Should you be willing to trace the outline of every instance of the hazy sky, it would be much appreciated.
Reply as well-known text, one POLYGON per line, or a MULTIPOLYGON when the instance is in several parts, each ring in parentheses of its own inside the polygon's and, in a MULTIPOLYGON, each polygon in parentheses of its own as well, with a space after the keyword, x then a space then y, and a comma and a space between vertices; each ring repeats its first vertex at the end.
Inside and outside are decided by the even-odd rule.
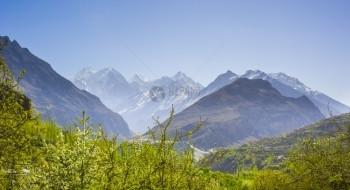
POLYGON ((27 47, 33 53, 49 63, 60 74, 66 77, 72 77, 82 68, 88 66, 97 69, 113 67, 129 79, 135 72, 151 80, 166 75, 171 76, 180 70, 202 84, 207 85, 219 75, 229 69, 238 74, 242 74, 249 69, 257 69, 267 72, 282 72, 296 77, 310 87, 318 90, 350 106, 350 0, 324 1, 317 0, 283 1, 245 1, 205 0, 195 1, 185 0, 163 1, 144 0, 136 1, 97 0, 93 1, 83 0, 59 0, 55 1, 39 0, 32 1, 24 0, 1 0, 0 23, 0 35, 9 36, 11 40, 16 39, 23 47, 27 47))

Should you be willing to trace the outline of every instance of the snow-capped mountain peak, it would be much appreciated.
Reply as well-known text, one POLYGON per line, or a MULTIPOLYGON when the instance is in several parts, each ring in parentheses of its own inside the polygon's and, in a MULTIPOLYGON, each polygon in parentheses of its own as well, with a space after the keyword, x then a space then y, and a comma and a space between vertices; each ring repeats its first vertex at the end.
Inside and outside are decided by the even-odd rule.
POLYGON ((185 87, 187 86, 193 88, 200 89, 204 88, 203 87, 200 83, 196 82, 192 79, 189 77, 184 73, 180 71, 178 72, 171 78, 176 84, 173 85, 176 85, 185 87))
POLYGON ((227 70, 226 73, 219 75, 219 77, 225 77, 223 76, 228 77, 229 77, 229 80, 231 80, 237 77, 238 75, 234 73, 230 70, 227 70))
POLYGON ((135 83, 133 82, 137 83, 141 83, 140 82, 144 83, 145 82, 149 82, 147 81, 149 80, 144 77, 138 74, 134 74, 130 81, 128 82, 131 83, 135 83))
POLYGON ((268 74, 271 78, 275 79, 286 85, 291 86, 293 89, 305 92, 306 93, 318 93, 317 91, 313 91, 310 87, 308 87, 298 80, 297 78, 286 75, 285 73, 280 72, 278 73, 274 73, 268 74))
POLYGON ((125 84, 129 83, 127 81, 122 74, 115 70, 116 69, 110 68, 105 68, 95 73, 93 79, 96 80, 98 79, 107 81, 109 80, 114 81, 118 81, 125 84))
POLYGON ((348 112, 349 108, 345 105, 331 98, 324 94, 312 89, 301 82, 297 78, 293 77, 281 72, 275 73, 267 74, 258 70, 253 71, 250 70, 240 77, 242 78, 257 79, 261 79, 269 81, 273 87, 277 89, 282 95, 289 97, 299 97, 303 95, 307 96, 320 110, 325 116, 329 116, 331 111, 332 114, 337 114, 344 113, 348 112))
POLYGON ((229 84, 238 78, 238 75, 229 70, 226 71, 228 72, 219 75, 216 79, 205 88, 201 91, 201 93, 203 96, 211 93, 229 84))
POLYGON ((176 73, 172 78, 175 80, 181 79, 188 78, 185 73, 184 73, 180 71, 176 73))
POLYGON ((234 73, 230 70, 227 70, 226 73, 224 73, 218 76, 218 78, 225 77, 225 78, 229 78, 229 80, 231 80, 237 77, 238 77, 238 75, 234 73))
POLYGON ((143 91, 148 90, 149 86, 150 86, 150 82, 147 80, 149 79, 147 79, 142 76, 138 74, 134 74, 134 76, 129 80, 129 84, 134 88, 139 91, 143 91))
POLYGON ((247 70, 249 71, 245 71, 247 72, 239 77, 241 78, 256 79, 262 79, 266 80, 268 76, 267 74, 259 70, 247 70))
POLYGON ((105 75, 110 73, 113 74, 121 74, 114 69, 112 68, 103 68, 105 69, 102 69, 96 73, 100 73, 98 74, 102 75, 100 74, 105 75))
POLYGON ((312 90, 301 82, 295 77, 291 77, 283 73, 266 74, 265 72, 258 70, 248 70, 242 75, 238 75, 229 70, 219 76, 205 88, 181 71, 170 77, 166 76, 149 81, 138 74, 134 75, 129 82, 117 71, 112 68, 107 68, 96 72, 90 68, 85 68, 76 75, 81 79, 73 81, 77 86, 90 92, 100 97, 105 104, 112 109, 122 114, 134 131, 143 133, 147 130, 147 126, 152 126, 154 121, 151 117, 158 117, 162 121, 166 118, 173 105, 178 113, 185 109, 201 98, 214 92, 240 78, 261 79, 269 81, 273 87, 277 89, 282 95, 296 98, 305 95, 320 109, 322 113, 327 113, 328 105, 333 113, 342 113, 349 108, 321 93, 312 90), (156 102, 150 97, 150 91, 155 87, 160 87, 165 92, 162 101, 156 102))
POLYGON ((74 78, 75 79, 79 79, 86 78, 95 73, 97 72, 90 67, 86 67, 84 68, 77 73, 74 78))
POLYGON ((123 101, 133 94, 135 93, 133 88, 129 84, 125 78, 119 72, 112 68, 105 68, 98 71, 94 71, 90 68, 84 68, 81 72, 77 74, 74 80, 72 81, 78 88, 83 89, 99 97, 103 103, 110 107, 111 107, 123 101))

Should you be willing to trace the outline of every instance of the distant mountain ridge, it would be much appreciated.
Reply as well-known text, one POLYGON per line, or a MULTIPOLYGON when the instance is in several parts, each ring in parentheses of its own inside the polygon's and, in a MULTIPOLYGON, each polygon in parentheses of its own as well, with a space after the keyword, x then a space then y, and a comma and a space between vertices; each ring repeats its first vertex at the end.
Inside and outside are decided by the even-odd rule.
POLYGON ((281 134, 298 128, 324 118, 323 114, 319 110, 305 95, 298 98, 285 97, 278 91, 267 81, 260 79, 253 79, 239 78, 230 84, 202 98, 181 112, 175 115, 172 125, 169 129, 169 133, 172 134, 177 130, 181 132, 187 132, 193 129, 200 119, 207 119, 199 132, 195 133, 192 140, 197 147, 207 150, 213 148, 223 146, 238 145, 248 141, 281 134))
POLYGON ((200 92, 200 96, 196 98, 198 100, 202 97, 208 95, 240 78, 257 79, 262 79, 267 81, 271 83, 273 87, 277 89, 284 96, 297 98, 304 95, 308 97, 319 109, 323 115, 327 117, 331 114, 336 115, 349 112, 350 108, 346 105, 345 105, 318 91, 312 89, 301 82, 297 78, 289 76, 283 73, 270 73, 268 74, 259 70, 247 70, 244 74, 240 75, 234 74, 229 69, 226 73, 219 75, 216 79, 200 92))
POLYGON ((280 91, 282 95, 289 97, 295 97, 293 98, 299 97, 303 95, 307 96, 316 106, 320 109, 321 113, 328 117, 331 114, 338 115, 344 113, 346 113, 350 111, 349 107, 335 100, 320 92, 313 90, 309 87, 300 82, 297 78, 291 77, 283 73, 277 73, 267 74, 261 71, 257 70, 254 71, 250 70, 243 75, 239 77, 243 78, 256 79, 261 79, 269 81, 273 87, 280 91))
POLYGON ((147 127, 152 127, 154 123, 153 117, 157 118, 161 121, 167 119, 169 113, 173 104, 176 110, 182 110, 188 107, 182 104, 189 97, 197 95, 203 87, 202 85, 194 81, 182 72, 177 72, 174 76, 170 77, 165 76, 154 80, 148 80, 139 75, 135 74, 129 82, 118 72, 111 68, 106 68, 99 71, 95 71, 90 68, 84 68, 73 78, 72 82, 78 87, 99 96, 106 105, 113 110, 121 114, 128 123, 132 130, 141 134, 147 131, 147 127), (154 102, 150 97, 150 91, 153 87, 159 87, 164 91, 165 97, 159 102, 154 102))
POLYGON ((135 126, 141 134, 147 131, 146 127, 150 127, 154 126, 154 121, 152 117, 157 118, 161 121, 167 119, 173 105, 177 111, 184 109, 183 102, 190 97, 195 96, 203 87, 203 86, 195 82, 180 71, 172 77, 163 77, 159 79, 152 81, 145 81, 145 84, 148 85, 145 91, 144 90, 140 90, 139 94, 132 99, 129 99, 125 104, 121 104, 120 108, 116 107, 115 110, 119 112, 127 121, 131 121, 130 126, 135 126), (150 99, 150 92, 149 92, 152 87, 161 87, 164 91, 165 96, 163 100, 159 102, 155 102, 150 99), (134 119, 138 117, 138 121, 134 119))
POLYGON ((179 72, 172 77, 165 76, 155 80, 148 80, 136 73, 129 82, 119 73, 113 69, 116 74, 118 79, 114 81, 113 77, 107 79, 99 73, 104 70, 111 70, 111 68, 102 69, 101 71, 94 71, 90 68, 85 68, 77 74, 72 82, 81 89, 84 89, 100 97, 101 99, 108 107, 121 114, 127 121, 132 130, 142 133, 146 132, 148 127, 153 126, 154 122, 152 117, 159 118, 160 121, 165 121, 173 104, 176 112, 180 112, 188 107, 200 99, 216 91, 240 78, 261 79, 269 81, 272 85, 275 88, 284 96, 297 98, 305 95, 319 108, 322 114, 328 117, 330 111, 335 115, 348 112, 350 108, 343 104, 317 91, 313 90, 302 83, 298 79, 289 76, 283 73, 276 73, 268 74, 258 70, 249 70, 242 75, 238 75, 229 70, 227 72, 220 75, 211 83, 205 88, 200 84, 195 82, 183 73, 179 72), (162 87, 165 91, 165 99, 160 102, 152 102, 149 96, 149 91, 156 86, 162 87), (112 92, 116 85, 118 90, 112 92), (92 86, 98 87, 91 89, 92 86))
POLYGON ((132 88, 127 81, 119 72, 112 68, 107 68, 97 71, 92 70, 94 69, 89 68, 85 68, 79 72, 74 78, 72 82, 79 88, 87 91, 99 97, 104 104, 111 108, 119 104, 124 101, 128 98, 136 93, 136 89, 132 88))
POLYGON ((104 105, 101 102, 98 97, 95 96, 86 91, 77 89, 72 83, 55 72, 49 64, 34 55, 27 49, 20 46, 16 40, 11 41, 8 37, 0 37, 1 42, 5 45, 2 51, 2 55, 5 59, 11 71, 19 72, 24 69, 26 72, 24 77, 20 82, 20 84, 23 88, 25 93, 32 101, 36 110, 40 111, 43 117, 56 121, 61 125, 71 124, 75 121, 75 117, 80 117, 84 109, 87 114, 91 118, 91 122, 97 125, 101 122, 104 127, 104 129, 109 135, 118 134, 122 138, 130 138, 133 134, 127 124, 119 114, 113 112, 104 105))

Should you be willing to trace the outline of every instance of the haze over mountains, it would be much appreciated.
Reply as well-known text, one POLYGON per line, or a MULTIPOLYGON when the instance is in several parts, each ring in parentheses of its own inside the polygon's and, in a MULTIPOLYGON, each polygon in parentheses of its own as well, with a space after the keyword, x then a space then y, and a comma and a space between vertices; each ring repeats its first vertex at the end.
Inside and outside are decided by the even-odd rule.
POLYGON ((153 117, 163 121, 167 118, 173 105, 176 111, 181 111, 190 105, 187 101, 196 98, 203 86, 189 78, 184 73, 180 72, 171 77, 166 76, 155 80, 149 81, 141 76, 136 74, 129 82, 118 72, 112 68, 108 68, 98 71, 94 71, 88 68, 85 68, 74 77, 73 82, 77 87, 88 91, 100 97, 105 104, 113 110, 121 114, 128 123, 131 129, 135 132, 141 134, 147 131, 148 127, 154 127, 154 122, 153 117), (164 99, 162 98, 156 102, 150 98, 150 90, 154 87, 160 87, 164 92, 164 99))
POLYGON ((56 73, 48 63, 35 56, 27 49, 20 46, 16 40, 11 41, 8 37, 0 37, 1 42, 4 46, 2 51, 2 55, 5 59, 10 69, 18 73, 22 70, 26 71, 24 78, 20 82, 20 84, 23 88, 25 93, 32 101, 36 110, 40 111, 43 117, 56 121, 61 125, 71 124, 75 121, 75 117, 81 117, 82 111, 85 110, 87 115, 91 117, 91 122, 97 125, 100 123, 104 126, 104 130, 110 135, 117 134, 122 138, 127 138, 131 137, 133 133, 129 129, 127 124, 121 116, 107 108, 104 104, 102 104, 98 97, 76 87, 68 80, 56 73))
POLYGON ((120 73, 112 68, 107 68, 97 71, 87 67, 81 71, 72 79, 72 83, 55 72, 49 64, 30 53, 28 49, 22 47, 15 41, 10 41, 8 37, 1 37, 1 42, 5 44, 2 53, 10 69, 18 72, 25 69, 26 73, 24 78, 20 83, 26 94, 33 102, 36 109, 42 113, 43 117, 57 121, 60 125, 71 124, 84 109, 91 118, 91 122, 97 124, 102 123, 106 132, 110 135, 117 134, 124 138, 128 138, 134 135, 133 131, 140 134, 146 133, 148 127, 155 127, 153 118, 159 118, 160 122, 167 120, 171 107, 175 107, 176 114, 172 130, 178 129, 182 131, 189 131, 200 118, 208 119, 206 124, 200 132, 194 136, 194 140, 200 148, 209 149, 215 145, 220 146, 236 145, 254 139, 281 134, 303 126, 328 116, 329 110, 334 114, 344 113, 349 111, 348 107, 320 92, 312 90, 297 79, 283 73, 267 74, 258 70, 250 70, 242 75, 238 75, 229 70, 219 76, 205 88, 182 72, 178 72, 172 77, 165 76, 154 80, 148 80, 136 74, 129 81, 120 73))
POLYGON ((177 114, 202 98, 216 91, 240 78, 257 79, 261 79, 269 81, 283 96, 297 98, 305 95, 314 103, 324 116, 328 117, 330 112, 335 115, 348 112, 350 108, 320 92, 311 89, 295 78, 282 73, 277 73, 267 74, 258 70, 249 70, 242 75, 238 75, 229 70, 227 72, 220 75, 211 83, 205 88, 200 84, 195 82, 183 73, 179 71, 174 77, 164 77, 150 81, 137 74, 128 82, 120 73, 111 68, 103 69, 99 71, 94 71, 89 68, 85 68, 74 77, 73 83, 80 88, 88 91, 100 97, 103 102, 109 107, 122 115, 129 125, 132 130, 138 133, 143 133, 147 131, 147 127, 154 126, 154 121, 151 117, 159 117, 160 121, 164 121, 167 117, 173 105, 177 114), (152 101, 149 95, 150 90, 155 86, 159 86, 163 88, 165 92, 165 96, 164 100, 157 102, 152 101), (112 90, 115 89, 123 89, 124 87, 125 91, 112 90))

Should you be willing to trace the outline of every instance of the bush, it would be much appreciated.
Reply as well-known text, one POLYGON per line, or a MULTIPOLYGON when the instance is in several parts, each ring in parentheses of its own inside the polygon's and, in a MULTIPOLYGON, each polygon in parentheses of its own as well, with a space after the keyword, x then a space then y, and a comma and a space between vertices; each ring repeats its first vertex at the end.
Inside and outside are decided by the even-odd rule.
POLYGON ((282 189, 286 190, 291 189, 291 180, 289 176, 281 171, 275 170, 267 170, 263 171, 260 171, 256 176, 251 186, 251 189, 256 190, 278 190, 282 189))
POLYGON ((304 140, 301 145, 297 146, 294 150, 289 153, 289 157, 286 163, 293 178, 293 182, 298 188, 305 189, 350 189, 350 125, 339 126, 338 130, 333 136, 325 137, 317 139, 311 138, 304 140))

